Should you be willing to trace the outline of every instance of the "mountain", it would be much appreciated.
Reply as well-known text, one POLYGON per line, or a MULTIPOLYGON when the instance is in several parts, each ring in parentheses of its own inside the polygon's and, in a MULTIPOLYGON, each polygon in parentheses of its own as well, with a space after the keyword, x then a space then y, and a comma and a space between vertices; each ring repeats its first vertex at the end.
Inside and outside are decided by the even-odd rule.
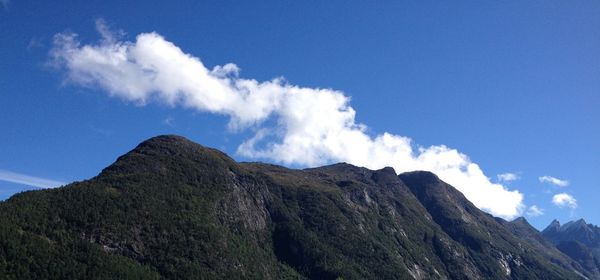
POLYGON ((478 265, 486 264, 490 269, 483 278, 488 278, 490 273, 495 274, 504 274, 515 279, 546 279, 547 276, 541 275, 534 271, 528 270, 532 267, 543 267, 548 270, 556 269, 555 265, 576 273, 582 277, 590 274, 578 266, 573 266, 570 259, 559 252, 547 243, 540 246, 539 242, 543 239, 537 230, 530 226, 524 218, 519 218, 512 222, 507 222, 499 218, 495 218, 477 208, 453 187, 438 179, 433 173, 418 171, 398 175, 409 187, 433 217, 436 223, 440 225, 452 238, 459 241, 470 253, 478 265), (500 263, 501 271, 498 271, 497 263, 500 263))
POLYGON ((583 219, 572 221, 562 225, 555 219, 547 228, 542 231, 542 235, 556 246, 561 251, 576 261, 584 268, 593 274, 596 279, 600 279, 600 228, 594 225, 586 223, 583 219))
POLYGON ((600 228, 591 224, 587 224, 583 218, 576 221, 571 221, 563 225, 562 225, 556 220, 552 221, 548 227, 542 231, 544 237, 556 244, 557 244, 563 241, 577 241, 582 243, 585 245, 593 248, 600 247, 600 228))
POLYGON ((587 270, 578 263, 562 252, 553 244, 549 241, 545 239, 541 233, 527 222, 525 218, 521 217, 509 222, 496 217, 496 219, 506 227, 512 234, 521 239, 526 241, 531 245, 537 248, 544 256, 544 258, 548 259, 562 267, 569 270, 576 271, 587 278, 596 279, 600 279, 595 272, 587 270))
POLYGON ((167 135, 151 138, 119 158, 96 177, 60 188, 20 193, 0 204, 0 276, 8 279, 263 279, 585 279, 587 271, 569 263, 570 259, 559 252, 550 253, 531 238, 519 237, 508 223, 480 211, 458 191, 430 172, 412 172, 399 175, 391 168, 372 170, 343 163, 301 170, 260 163, 238 163, 220 151, 205 147, 178 136, 167 135))

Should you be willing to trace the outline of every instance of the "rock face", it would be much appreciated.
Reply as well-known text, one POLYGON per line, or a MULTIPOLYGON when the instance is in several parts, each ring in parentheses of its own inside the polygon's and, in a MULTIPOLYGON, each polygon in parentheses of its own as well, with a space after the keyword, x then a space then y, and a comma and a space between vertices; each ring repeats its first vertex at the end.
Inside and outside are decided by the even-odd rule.
POLYGON ((21 193, 0 204, 0 275, 16 279, 198 279, 335 279, 339 277, 346 279, 582 279, 590 273, 558 251, 550 252, 536 235, 522 236, 519 230, 511 230, 511 224, 480 211, 459 192, 429 172, 414 172, 397 175, 393 169, 370 170, 342 163, 316 168, 297 170, 261 163, 237 163, 222 152, 199 145, 179 136, 159 136, 143 142, 92 179, 55 189, 21 193))
POLYGON ((585 269, 591 273, 591 278, 600 279, 600 228, 596 226, 587 223, 582 219, 576 221, 572 221, 562 225, 558 221, 554 220, 547 228, 542 231, 542 235, 556 246, 561 251, 570 257, 585 269))
POLYGON ((470 202, 456 189, 440 180, 433 173, 418 171, 398 175, 402 180, 412 191, 432 216, 435 222, 453 239, 457 241, 464 247, 486 279, 492 275, 500 275, 516 279, 546 279, 547 275, 543 271, 557 270, 556 266, 576 273, 583 276, 588 274, 580 267, 575 267, 570 264, 570 260, 559 252, 540 246, 535 241, 539 239, 543 240, 537 231, 528 224, 524 218, 520 218, 510 223, 481 211, 470 202), (544 268, 532 270, 531 267, 544 268), (522 233, 528 230, 528 235, 522 233))

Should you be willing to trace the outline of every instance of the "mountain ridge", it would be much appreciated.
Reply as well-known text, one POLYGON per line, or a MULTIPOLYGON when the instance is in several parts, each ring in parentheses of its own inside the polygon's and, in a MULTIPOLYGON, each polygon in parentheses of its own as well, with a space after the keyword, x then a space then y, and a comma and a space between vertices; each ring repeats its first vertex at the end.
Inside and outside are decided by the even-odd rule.
POLYGON ((556 219, 548 226, 541 233, 548 241, 552 243, 562 252, 570 257, 585 269, 593 274, 596 279, 600 278, 600 228, 594 225, 587 223, 584 219, 575 220, 562 225, 556 219))
POLYGON ((421 171, 398 174, 390 167, 374 170, 343 163, 314 168, 294 169, 263 163, 238 163, 220 151, 200 145, 180 136, 164 134, 142 142, 91 179, 56 189, 20 193, 0 204, 0 223, 7 226, 0 229, 0 274, 13 278, 49 279, 54 278, 94 279, 105 278, 141 279, 240 278, 280 279, 362 279, 369 278, 392 279, 584 279, 591 274, 580 266, 570 265, 568 257, 521 237, 509 229, 510 222, 499 220, 478 209, 459 192, 430 172, 421 171))

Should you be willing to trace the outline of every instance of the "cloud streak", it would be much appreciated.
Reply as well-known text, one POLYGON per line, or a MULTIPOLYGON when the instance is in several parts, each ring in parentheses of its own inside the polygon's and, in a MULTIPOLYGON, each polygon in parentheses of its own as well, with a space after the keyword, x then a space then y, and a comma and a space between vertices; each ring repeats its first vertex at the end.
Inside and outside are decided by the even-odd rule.
POLYGON ((326 88, 309 88, 290 84, 281 78, 261 82, 253 79, 241 78, 238 66, 231 63, 208 69, 199 58, 183 52, 180 48, 157 33, 140 33, 133 42, 118 40, 102 21, 97 21, 97 29, 103 38, 92 44, 81 44, 74 33, 62 33, 55 35, 53 48, 50 54, 53 64, 65 71, 67 81, 76 85, 103 88, 109 95, 140 105, 154 102, 189 108, 199 111, 213 113, 229 117, 228 127, 233 131, 249 130, 254 134, 238 146, 237 153, 244 157, 270 160, 288 165, 313 166, 342 161, 374 169, 391 166, 398 172, 426 170, 436 173, 440 178, 453 185, 478 207, 496 216, 511 218, 521 214, 523 207, 523 195, 515 190, 509 190, 501 184, 491 182, 478 165, 457 150, 441 145, 424 147, 414 144, 410 138, 385 132, 377 135, 367 135, 367 126, 356 121, 356 112, 350 105, 350 98, 340 91, 326 88))
POLYGON ((500 182, 511 182, 520 179, 520 177, 518 174, 514 173, 501 173, 503 174, 498 174, 497 177, 500 182))
POLYGON ((42 188, 53 188, 61 186, 66 184, 66 183, 58 181, 37 177, 23 174, 5 170, 0 169, 0 181, 3 181, 20 184, 42 188))
POLYGON ((569 185, 570 183, 569 181, 556 178, 557 177, 547 176, 542 176, 538 178, 541 183, 547 183, 561 187, 565 187, 569 185))

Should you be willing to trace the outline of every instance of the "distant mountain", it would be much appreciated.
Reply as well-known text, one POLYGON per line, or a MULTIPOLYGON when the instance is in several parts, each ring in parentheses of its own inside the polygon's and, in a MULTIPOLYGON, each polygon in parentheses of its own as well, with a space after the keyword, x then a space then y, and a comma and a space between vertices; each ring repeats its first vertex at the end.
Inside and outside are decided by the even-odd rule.
POLYGON ((600 247, 600 227, 591 224, 587 224, 583 218, 576 221, 571 221, 563 225, 562 225, 556 220, 552 221, 548 227, 542 231, 543 236, 556 244, 560 243, 562 241, 569 241, 574 240, 582 243, 587 246, 594 248, 595 247, 600 247))
POLYGON ((507 229, 514 235, 519 238, 529 242, 529 244, 537 248, 544 256, 544 258, 548 259, 564 268, 581 273, 582 276, 593 279, 598 279, 598 275, 593 271, 588 271, 578 263, 562 252, 553 244, 549 241, 545 239, 539 231, 529 224, 525 218, 521 217, 509 222, 505 221, 499 218, 495 218, 501 223, 504 224, 507 229))
POLYGON ((583 268, 592 273, 596 279, 600 279, 600 228, 594 225, 587 223, 582 219, 576 221, 572 221, 562 225, 555 219, 547 228, 542 231, 542 235, 556 246, 561 251, 579 263, 583 268))
POLYGON ((393 169, 370 170, 342 163, 316 168, 297 170, 261 163, 237 163, 222 152, 199 145, 179 136, 159 136, 143 142, 92 179, 55 189, 19 193, 0 205, 0 278, 19 279, 339 279, 585 279, 590 273, 546 242, 523 220, 508 222, 493 217, 479 210, 458 191, 430 172, 413 172, 397 175, 393 169))

